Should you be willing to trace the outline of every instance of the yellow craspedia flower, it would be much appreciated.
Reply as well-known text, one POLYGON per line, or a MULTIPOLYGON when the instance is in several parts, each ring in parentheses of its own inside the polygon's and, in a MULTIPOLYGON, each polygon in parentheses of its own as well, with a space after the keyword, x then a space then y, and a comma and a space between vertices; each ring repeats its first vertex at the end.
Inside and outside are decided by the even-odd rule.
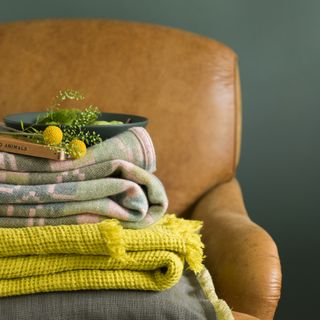
POLYGON ((86 155, 86 146, 84 142, 78 139, 74 139, 69 143, 68 148, 69 154, 74 158, 80 158, 86 155))
POLYGON ((63 134, 60 128, 56 126, 48 126, 43 132, 43 137, 46 144, 53 145, 57 145, 61 143, 63 136, 63 134))

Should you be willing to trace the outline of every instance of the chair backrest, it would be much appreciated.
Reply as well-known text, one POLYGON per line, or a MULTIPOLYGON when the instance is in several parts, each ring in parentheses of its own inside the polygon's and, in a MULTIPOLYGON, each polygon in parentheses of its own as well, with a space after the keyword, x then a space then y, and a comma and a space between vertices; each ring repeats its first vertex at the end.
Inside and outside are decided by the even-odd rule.
POLYGON ((239 156, 241 123, 240 92, 237 57, 232 50, 218 42, 192 33, 165 27, 146 24, 118 21, 98 20, 44 20, 26 21, 0 24, 0 118, 10 113, 45 110, 52 98, 59 90, 68 88, 80 90, 85 94, 87 101, 100 107, 101 111, 133 113, 144 115, 150 119, 149 130, 155 145, 158 168, 156 174, 163 182, 167 190, 169 199, 169 211, 181 214, 187 213, 197 199, 216 184, 228 180, 234 175, 239 156))

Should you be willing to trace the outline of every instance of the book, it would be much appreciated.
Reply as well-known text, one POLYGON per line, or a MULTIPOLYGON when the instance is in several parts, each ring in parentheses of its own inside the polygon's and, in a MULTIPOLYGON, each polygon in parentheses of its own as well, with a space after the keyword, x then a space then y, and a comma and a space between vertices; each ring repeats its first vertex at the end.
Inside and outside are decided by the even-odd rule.
POLYGON ((0 135, 0 151, 4 151, 4 152, 20 154, 30 156, 50 159, 57 160, 66 160, 68 157, 64 150, 65 149, 35 143, 28 141, 11 137, 7 135, 0 135))

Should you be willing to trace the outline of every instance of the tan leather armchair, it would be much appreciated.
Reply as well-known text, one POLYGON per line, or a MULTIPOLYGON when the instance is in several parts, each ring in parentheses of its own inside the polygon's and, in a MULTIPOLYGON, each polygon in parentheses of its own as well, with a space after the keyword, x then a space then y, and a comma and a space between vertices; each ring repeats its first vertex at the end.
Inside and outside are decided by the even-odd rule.
POLYGON ((150 119, 149 131, 154 141, 158 159, 157 174, 166 187, 170 202, 169 211, 182 216, 204 220, 204 239, 206 246, 206 264, 212 274, 218 295, 233 308, 236 319, 272 319, 280 296, 281 274, 277 248, 270 236, 260 227, 251 221, 245 209, 239 184, 235 178, 237 165, 239 161, 241 128, 241 103, 237 56, 232 50, 220 43, 198 35, 165 27, 145 24, 100 20, 45 20, 0 24, 0 117, 8 113, 45 110, 51 98, 61 89, 71 88, 80 90, 85 93, 88 101, 98 106, 104 111, 134 113, 145 115, 150 119))

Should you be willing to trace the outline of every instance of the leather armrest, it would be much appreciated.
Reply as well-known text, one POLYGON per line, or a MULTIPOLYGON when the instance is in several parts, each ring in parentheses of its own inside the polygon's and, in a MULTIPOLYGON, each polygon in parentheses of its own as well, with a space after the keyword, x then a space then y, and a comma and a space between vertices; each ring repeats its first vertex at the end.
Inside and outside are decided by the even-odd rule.
POLYGON ((259 320, 258 318, 251 316, 250 315, 237 312, 235 312, 233 311, 232 313, 234 317, 235 320, 259 320))
POLYGON ((251 221, 244 206, 241 190, 237 180, 233 179, 229 182, 220 185, 208 192, 197 204, 191 218, 205 221, 202 232, 205 245, 206 265, 212 275, 218 296, 226 301, 233 310, 246 313, 262 319, 272 319, 280 297, 281 283, 281 271, 280 262, 276 245, 268 233, 259 226, 251 221))

